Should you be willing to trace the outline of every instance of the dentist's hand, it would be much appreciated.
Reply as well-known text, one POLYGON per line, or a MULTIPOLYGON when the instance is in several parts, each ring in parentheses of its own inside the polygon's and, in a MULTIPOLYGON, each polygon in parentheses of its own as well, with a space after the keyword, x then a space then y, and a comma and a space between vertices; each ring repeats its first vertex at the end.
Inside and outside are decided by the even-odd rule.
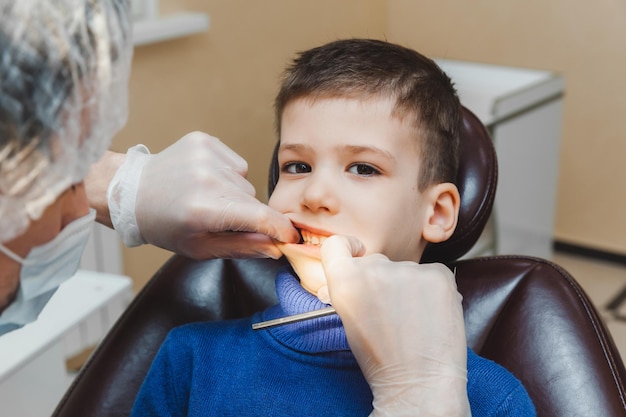
POLYGON ((145 147, 139 146, 129 149, 124 162, 109 185, 108 202, 112 223, 127 246, 136 246, 143 243, 149 243, 197 259, 224 257, 270 257, 277 258, 282 255, 272 242, 272 238, 285 242, 297 242, 300 236, 288 218, 255 199, 255 188, 246 180, 247 162, 216 138, 200 132, 192 132, 158 154, 150 155, 145 147))
POLYGON ((467 353, 461 296, 457 290, 454 276, 448 268, 440 264, 420 264, 412 262, 393 262, 382 254, 364 255, 365 249, 357 239, 333 235, 325 241, 321 249, 321 258, 327 280, 331 301, 343 322, 349 343, 374 396, 372 416, 449 416, 467 417, 471 415, 466 391, 467 353))

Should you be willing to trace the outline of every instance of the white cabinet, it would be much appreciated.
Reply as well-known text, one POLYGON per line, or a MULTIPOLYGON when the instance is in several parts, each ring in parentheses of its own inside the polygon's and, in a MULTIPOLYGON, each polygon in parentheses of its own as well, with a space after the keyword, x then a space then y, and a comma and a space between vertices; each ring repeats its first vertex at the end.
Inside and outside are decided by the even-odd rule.
MULTIPOLYGON (((551 258, 553 250, 554 222, 558 177, 558 167, 563 107, 564 81, 560 75, 551 72, 447 60, 435 60, 455 83, 461 102, 483 122, 491 133, 498 157, 499 179, 493 215, 490 224, 482 238, 480 248, 491 247, 493 254, 520 254, 551 258)), ((472 251, 471 256, 483 254, 472 251)))
POLYGON ((128 277, 97 272, 79 270, 76 275, 62 284, 41 313, 38 319, 22 328, 5 334, 0 337, 0 402, 3 416, 37 417, 50 416, 74 377, 66 368, 66 360, 71 357, 95 346, 104 336, 133 299, 131 281, 128 277))

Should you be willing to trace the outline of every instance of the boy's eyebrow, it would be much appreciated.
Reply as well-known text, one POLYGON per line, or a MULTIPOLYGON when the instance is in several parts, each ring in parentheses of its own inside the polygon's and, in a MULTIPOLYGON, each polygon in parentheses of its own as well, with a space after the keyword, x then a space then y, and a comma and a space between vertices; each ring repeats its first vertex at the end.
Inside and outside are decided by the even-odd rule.
POLYGON ((297 152, 298 151, 303 151, 311 148, 310 146, 302 144, 283 144, 281 143, 279 147, 279 151, 288 150, 297 152))
POLYGON ((346 145, 345 148, 349 153, 355 154, 368 153, 372 153, 377 154, 393 161, 395 161, 395 157, 389 152, 375 146, 370 146, 350 145, 346 145))
MULTIPOLYGON (((380 155, 390 160, 395 161, 395 157, 389 152, 375 146, 350 145, 346 145, 341 148, 342 152, 344 150, 348 153, 355 155, 366 153, 372 153, 380 155)), ((281 144, 278 151, 288 150, 296 152, 302 152, 313 148, 309 145, 301 144, 281 144)))

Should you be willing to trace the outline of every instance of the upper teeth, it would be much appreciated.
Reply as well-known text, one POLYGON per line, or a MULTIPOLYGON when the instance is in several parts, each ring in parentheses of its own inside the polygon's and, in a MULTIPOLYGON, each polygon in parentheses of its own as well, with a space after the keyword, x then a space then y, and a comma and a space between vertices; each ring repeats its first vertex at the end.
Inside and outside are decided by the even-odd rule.
POLYGON ((322 244, 326 239, 326 238, 327 237, 318 235, 306 230, 301 230, 302 240, 303 238, 303 243, 311 245, 315 245, 318 246, 322 244))

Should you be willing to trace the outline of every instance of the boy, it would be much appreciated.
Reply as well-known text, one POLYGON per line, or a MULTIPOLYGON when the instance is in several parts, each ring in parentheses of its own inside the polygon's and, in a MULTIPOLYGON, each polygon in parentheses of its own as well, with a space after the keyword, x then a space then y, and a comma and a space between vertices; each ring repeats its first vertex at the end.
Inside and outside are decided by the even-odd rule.
MULTIPOLYGON (((367 361, 356 362, 368 348, 367 343, 349 346, 341 320, 334 315, 257 331, 251 330, 251 324, 326 307, 336 286, 328 290, 325 273, 337 274, 337 263, 328 262, 328 251, 339 247, 335 235, 350 236, 351 254, 362 260, 362 273, 380 275, 391 270, 409 276, 416 270, 440 281, 450 277, 449 271, 440 265, 417 265, 427 243, 445 241, 456 227, 460 197, 453 181, 456 175, 461 121, 460 104, 449 79, 432 61, 411 50, 382 41, 354 39, 334 42, 302 53, 287 70, 276 103, 279 176, 268 205, 287 215, 302 234, 302 244, 277 244, 293 268, 279 272, 276 282, 279 304, 248 319, 187 325, 173 331, 161 348, 137 398, 133 415, 281 415, 294 416, 323 415, 351 416, 366 415, 381 401, 380 391, 404 382, 400 370, 377 368, 367 361), (389 378, 381 384, 371 384, 380 372, 389 378)), ((457 389, 458 375, 467 376, 467 393, 472 416, 535 416, 533 405, 521 384, 502 368, 467 351, 467 368, 465 364, 465 346, 440 346, 416 356, 416 367, 432 366, 433 375, 451 373, 450 391, 457 389), (438 358, 439 350, 460 349, 460 360, 442 372, 438 358)), ((418 396, 429 392, 431 379, 412 381, 418 396)), ((393 415, 413 415, 397 406, 399 397, 392 395, 381 400, 396 408, 393 415)), ((462 331, 462 317, 442 333, 462 331)), ((388 343, 392 348, 399 335, 390 328, 388 343)), ((434 298, 433 308, 455 302, 434 298)), ((372 357, 390 352, 372 349, 372 357)), ((443 404, 443 415, 452 415, 443 404)), ((359 319, 367 327, 368 316, 359 319)), ((454 407, 456 415, 465 415, 454 407)))

